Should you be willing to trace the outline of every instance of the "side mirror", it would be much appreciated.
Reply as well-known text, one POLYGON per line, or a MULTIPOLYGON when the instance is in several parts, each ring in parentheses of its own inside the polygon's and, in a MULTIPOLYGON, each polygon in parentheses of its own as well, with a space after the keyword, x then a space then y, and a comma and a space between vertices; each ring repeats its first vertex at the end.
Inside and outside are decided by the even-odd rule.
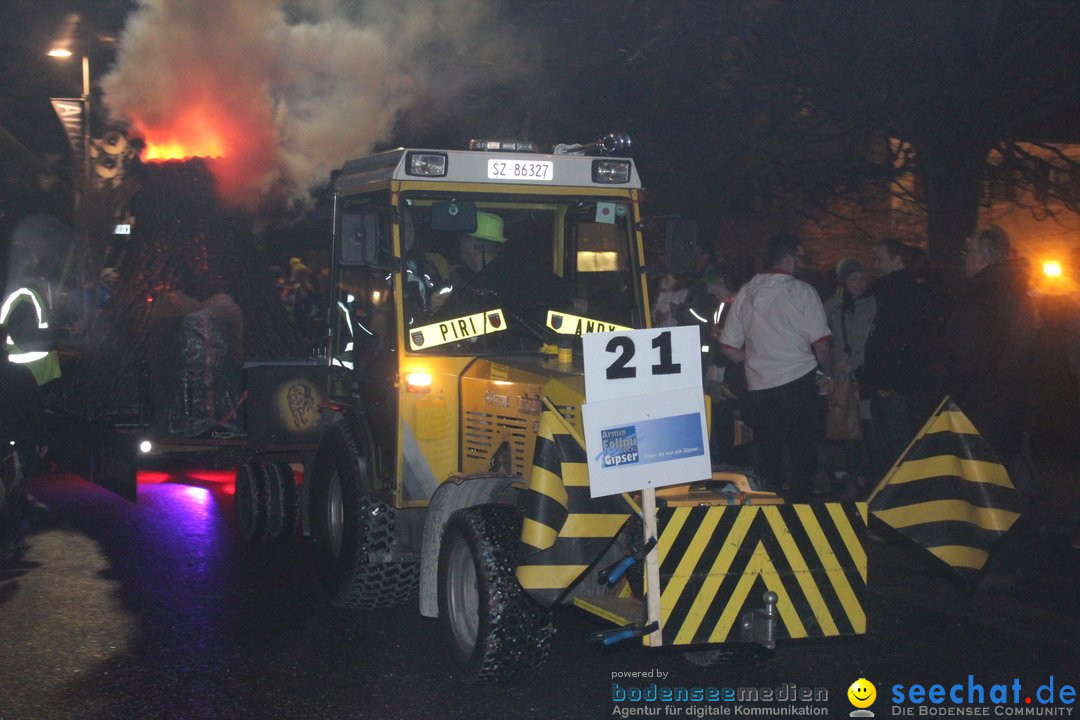
POLYGON ((697 226, 696 222, 680 218, 671 218, 666 222, 665 251, 665 263, 668 271, 674 273, 685 273, 693 269, 696 256, 697 226))
POLYGON ((340 217, 340 244, 341 260, 344 265, 375 266, 379 265, 383 259, 382 247, 384 243, 384 226, 378 212, 369 208, 358 211, 344 211, 340 217))
POLYGON ((477 211, 475 203, 468 201, 432 202, 431 209, 431 229, 439 231, 452 231, 462 233, 470 233, 475 231, 477 226, 477 211))

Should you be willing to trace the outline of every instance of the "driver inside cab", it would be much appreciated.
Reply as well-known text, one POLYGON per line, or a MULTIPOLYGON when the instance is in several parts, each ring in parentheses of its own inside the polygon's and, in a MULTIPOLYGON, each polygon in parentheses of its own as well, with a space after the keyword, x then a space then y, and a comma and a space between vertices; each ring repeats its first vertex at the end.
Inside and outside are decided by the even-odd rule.
POLYGON ((474 232, 460 235, 458 244, 459 250, 459 262, 451 268, 451 283, 456 286, 470 283, 496 258, 500 255, 507 243, 507 239, 504 235, 504 220, 496 214, 477 211, 477 226, 474 232))
POLYGON ((488 298, 494 306, 501 306, 520 313, 539 308, 584 309, 584 301, 575 298, 574 287, 569 281, 545 269, 538 268, 514 247, 514 242, 506 238, 504 219, 497 214, 481 211, 477 215, 477 226, 473 232, 461 235, 458 242, 459 260, 450 270, 451 291, 444 306, 449 309, 461 308, 468 304, 467 296, 488 298))

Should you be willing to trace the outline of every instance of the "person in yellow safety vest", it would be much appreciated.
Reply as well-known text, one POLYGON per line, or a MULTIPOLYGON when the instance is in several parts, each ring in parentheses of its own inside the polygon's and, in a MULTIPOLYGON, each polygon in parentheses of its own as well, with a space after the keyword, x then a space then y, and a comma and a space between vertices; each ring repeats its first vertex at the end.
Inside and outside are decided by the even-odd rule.
POLYGON ((0 324, 8 324, 8 334, 6 345, 10 362, 25 365, 32 373, 38 385, 42 386, 61 377, 59 359, 49 340, 48 309, 37 290, 23 285, 10 294, 0 307, 0 324))

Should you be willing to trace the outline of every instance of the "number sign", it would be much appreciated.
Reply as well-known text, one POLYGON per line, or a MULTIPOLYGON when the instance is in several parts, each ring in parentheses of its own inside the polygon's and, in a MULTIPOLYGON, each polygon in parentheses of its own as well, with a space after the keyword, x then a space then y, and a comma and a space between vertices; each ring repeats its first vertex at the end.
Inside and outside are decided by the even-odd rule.
POLYGON ((694 326, 583 335, 587 403, 582 408, 592 497, 707 479, 711 472, 702 387, 699 331, 694 326))
POLYGON ((696 389, 700 394, 702 387, 700 337, 697 327, 673 327, 656 329, 587 334, 583 338, 585 365, 586 401, 590 402, 670 391, 696 389))

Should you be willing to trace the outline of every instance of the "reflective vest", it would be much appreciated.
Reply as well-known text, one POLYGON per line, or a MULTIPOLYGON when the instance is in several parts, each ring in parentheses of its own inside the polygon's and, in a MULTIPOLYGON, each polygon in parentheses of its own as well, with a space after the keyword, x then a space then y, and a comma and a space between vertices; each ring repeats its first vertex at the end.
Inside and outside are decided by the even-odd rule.
MULTIPOLYGON (((62 376, 56 350, 40 351, 22 351, 13 340, 9 332, 7 340, 7 348, 10 362, 25 365, 30 369, 39 386, 43 385, 62 376)), ((21 287, 9 295, 0 308, 0 324, 6 324, 12 311, 21 304, 32 303, 39 331, 43 333, 48 330, 47 309, 38 292, 28 287, 21 287)))

